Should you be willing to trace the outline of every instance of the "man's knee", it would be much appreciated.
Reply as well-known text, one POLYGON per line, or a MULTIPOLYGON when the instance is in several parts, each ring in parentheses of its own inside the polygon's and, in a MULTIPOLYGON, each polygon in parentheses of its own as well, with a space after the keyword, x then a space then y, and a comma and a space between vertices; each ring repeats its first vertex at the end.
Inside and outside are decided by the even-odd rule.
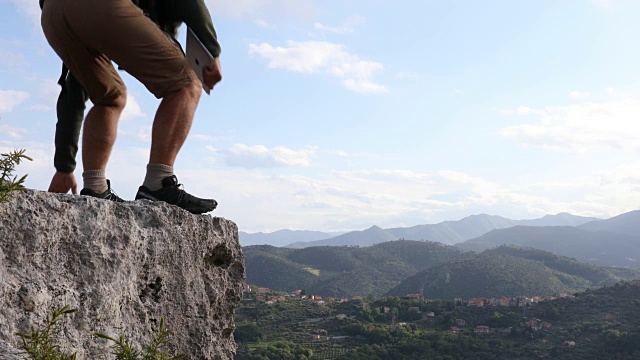
POLYGON ((109 108, 112 110, 120 112, 123 110, 126 105, 127 100, 127 96, 126 92, 122 92, 115 96, 107 97, 101 99, 97 101, 91 100, 94 104, 105 108, 109 108))
POLYGON ((117 94, 109 95, 97 98, 91 98, 91 101, 96 105, 113 108, 115 110, 123 110, 126 104, 127 96, 126 91, 121 90, 117 94))
POLYGON ((126 92, 123 92, 114 99, 113 100, 109 106, 110 106, 116 110, 122 111, 126 105, 127 100, 127 96, 126 92))
POLYGON ((201 96, 202 92, 202 84, 199 79, 195 79, 195 80, 186 86, 185 85, 185 90, 188 94, 189 98, 193 99, 197 102, 201 96))
POLYGON ((202 91, 202 86, 201 82, 197 79, 193 80, 186 85, 176 91, 166 95, 165 98, 181 98, 189 102, 198 102, 200 98, 202 91))

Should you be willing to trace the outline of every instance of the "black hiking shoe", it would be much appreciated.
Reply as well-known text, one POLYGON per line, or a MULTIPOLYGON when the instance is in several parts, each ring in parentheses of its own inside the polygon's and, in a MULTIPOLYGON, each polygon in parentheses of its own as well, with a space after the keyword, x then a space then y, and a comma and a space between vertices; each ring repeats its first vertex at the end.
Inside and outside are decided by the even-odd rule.
POLYGON ((80 191, 80 195, 88 196, 106 200, 108 200, 116 202, 124 202, 124 200, 117 195, 111 188, 109 179, 107 181, 108 188, 105 192, 101 193, 97 193, 90 189, 85 188, 80 191))
POLYGON ((163 188, 153 192, 144 186, 140 186, 135 198, 137 200, 144 199, 154 201, 163 201, 170 204, 175 205, 194 214, 201 214, 209 212, 213 210, 217 207, 217 202, 212 199, 202 199, 194 196, 181 189, 176 176, 175 175, 164 178, 162 182, 163 188))

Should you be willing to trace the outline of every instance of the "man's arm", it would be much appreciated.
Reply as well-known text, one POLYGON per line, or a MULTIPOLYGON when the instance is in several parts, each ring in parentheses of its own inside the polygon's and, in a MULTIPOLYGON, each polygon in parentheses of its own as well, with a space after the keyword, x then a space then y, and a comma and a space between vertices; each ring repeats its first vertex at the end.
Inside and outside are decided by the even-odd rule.
POLYGON ((76 157, 78 150, 78 146, 80 131, 88 98, 87 93, 70 72, 62 85, 62 89, 58 99, 56 108, 57 114, 57 119, 55 139, 55 145, 56 149, 54 159, 55 168, 59 171, 68 173, 74 171, 76 166, 76 157))
POLYGON ((218 58, 221 52, 221 48, 218 42, 216 32, 214 28, 210 13, 203 0, 182 0, 173 2, 175 7, 172 16, 177 20, 182 21, 190 28, 209 51, 214 58, 218 58))
POLYGON ((72 75, 63 69, 63 73, 60 79, 59 83, 62 87, 56 107, 57 119, 55 139, 55 146, 54 165, 57 171, 53 177, 48 190, 50 192, 66 193, 70 191, 75 195, 77 192, 77 183, 73 173, 76 166, 76 158, 78 147, 79 136, 86 107, 86 103, 88 96, 82 87, 72 75))
POLYGON ((222 72, 219 58, 221 50, 209 11, 203 0, 183 0, 174 2, 175 6, 174 13, 178 20, 182 21, 190 28, 212 55, 215 58, 203 72, 203 78, 204 82, 209 88, 213 88, 222 78, 222 72))

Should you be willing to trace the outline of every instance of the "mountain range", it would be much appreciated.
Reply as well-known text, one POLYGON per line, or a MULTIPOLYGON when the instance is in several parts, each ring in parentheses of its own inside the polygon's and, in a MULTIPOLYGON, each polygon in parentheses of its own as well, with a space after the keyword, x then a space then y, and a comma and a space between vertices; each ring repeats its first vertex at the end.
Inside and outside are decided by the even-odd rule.
POLYGON ((301 249, 280 248, 269 246, 249 246, 244 249, 247 275, 247 283, 280 291, 306 290, 307 294, 337 297, 399 295, 422 292, 429 298, 449 298, 455 296, 485 296, 548 295, 563 292, 572 292, 614 283, 623 279, 632 279, 640 277, 639 270, 601 267, 540 250, 510 246, 503 246, 477 254, 472 252, 465 253, 455 247, 432 242, 400 240, 382 243, 367 247, 313 247, 301 249))
POLYGON ((259 233, 249 233, 241 231, 239 233, 240 242, 242 246, 259 245, 269 245, 283 247, 292 243, 293 242, 310 242, 334 237, 342 234, 343 233, 338 233, 302 230, 292 230, 284 229, 269 233, 257 232, 259 233))
POLYGON ((354 231, 341 234, 312 231, 303 231, 281 230, 271 233, 260 233, 252 234, 240 231, 240 241, 243 246, 265 244, 275 246, 284 246, 292 248, 301 248, 315 246, 369 246, 387 241, 403 239, 412 240, 428 240, 451 245, 475 238, 496 229, 502 229, 517 226, 577 226, 599 220, 592 217, 583 217, 565 213, 560 213, 555 215, 547 215, 541 218, 525 220, 514 220, 499 216, 483 214, 469 216, 457 221, 446 221, 435 224, 418 225, 412 227, 383 229, 377 226, 361 231, 354 231))
MULTIPOLYGON (((298 244, 301 248, 266 246, 244 246, 248 283, 281 291, 304 289, 313 294, 338 297, 394 295, 421 292, 430 297, 471 296, 489 296, 517 294, 571 292, 604 285, 623 279, 639 279, 640 257, 640 211, 633 211, 605 220, 579 217, 564 213, 531 220, 517 221, 495 216, 483 215, 470 216, 461 220, 404 228, 383 229, 376 226, 366 230, 347 233, 327 239, 298 244), (441 243, 445 239, 467 239, 452 246, 441 243), (429 234, 441 241, 418 240, 429 234), (326 246, 308 246, 322 243, 326 246)), ((283 243, 292 234, 318 236, 323 234, 281 232, 283 243)))
POLYGON ((640 211, 633 211, 609 219, 589 222, 576 227, 563 226, 543 227, 519 226, 503 229, 493 230, 481 236, 455 245, 462 250, 479 252, 505 244, 509 244, 545 250, 560 255, 572 257, 585 262, 603 266, 611 266, 640 268, 640 211))

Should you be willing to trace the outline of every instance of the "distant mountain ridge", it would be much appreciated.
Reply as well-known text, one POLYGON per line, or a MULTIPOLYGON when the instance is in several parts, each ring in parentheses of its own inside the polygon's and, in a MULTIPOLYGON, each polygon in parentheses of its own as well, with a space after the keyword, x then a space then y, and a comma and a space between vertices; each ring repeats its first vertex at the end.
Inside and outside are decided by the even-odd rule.
POLYGON ((479 237, 454 245, 462 250, 479 252, 505 244, 509 244, 545 250, 560 255, 572 257, 582 261, 601 266, 611 266, 640 268, 640 211, 632 211, 607 220, 603 220, 586 223, 577 227, 562 226, 546 227, 519 226, 503 229, 495 229, 479 237))
POLYGON ((604 231, 616 234, 634 237, 640 237, 640 210, 635 210, 604 220, 599 220, 586 223, 577 226, 582 229, 592 231, 604 231))
POLYGON ((249 233, 241 231, 239 233, 240 242, 242 246, 261 245, 269 245, 281 247, 289 244, 295 241, 307 242, 331 238, 343 233, 300 230, 290 230, 284 229, 269 233, 260 232, 256 233, 249 233))
POLYGON ((519 220, 513 220, 499 216, 483 214, 469 216, 457 221, 446 221, 435 224, 421 225, 405 228, 399 228, 383 229, 377 226, 361 231, 352 231, 336 237, 307 242, 293 242, 286 247, 301 248, 315 246, 370 246, 382 242, 401 239, 412 240, 425 240, 438 242, 449 245, 453 245, 482 235, 496 229, 502 229, 520 225, 535 226, 577 226, 601 219, 590 217, 583 217, 565 213, 560 213, 555 215, 547 215, 539 219, 519 220))

